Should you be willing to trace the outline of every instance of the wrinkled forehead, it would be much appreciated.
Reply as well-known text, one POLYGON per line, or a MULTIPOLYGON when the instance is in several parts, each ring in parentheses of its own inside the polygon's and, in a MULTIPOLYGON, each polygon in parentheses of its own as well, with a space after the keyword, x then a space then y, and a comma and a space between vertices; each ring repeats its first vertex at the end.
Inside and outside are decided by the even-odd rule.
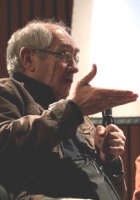
POLYGON ((48 28, 52 31, 52 34, 54 38, 54 40, 56 47, 61 49, 62 48, 66 48, 67 50, 69 49, 71 51, 75 51, 73 52, 78 53, 80 51, 78 47, 77 46, 76 42, 74 40, 71 36, 64 28, 57 25, 51 24, 46 24, 48 28))

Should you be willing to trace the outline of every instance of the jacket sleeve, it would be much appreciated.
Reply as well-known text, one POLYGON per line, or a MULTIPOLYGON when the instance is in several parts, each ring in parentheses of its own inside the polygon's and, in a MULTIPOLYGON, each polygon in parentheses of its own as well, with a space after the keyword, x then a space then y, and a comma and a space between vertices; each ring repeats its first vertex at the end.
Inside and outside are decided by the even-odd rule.
POLYGON ((139 155, 136 159, 135 163, 136 167, 135 178, 135 190, 134 191, 132 200, 139 200, 140 198, 140 157, 139 155))
POLYGON ((19 148, 25 149, 27 148, 36 148, 44 144, 50 148, 54 147, 57 144, 64 138, 68 138, 75 133, 78 126, 82 123, 83 119, 82 115, 77 112, 72 103, 67 100, 62 100, 51 105, 48 110, 41 110, 39 106, 32 98, 22 85, 17 82, 9 81, 4 81, 0 83, 0 152, 6 150, 10 151, 10 149, 19 148))

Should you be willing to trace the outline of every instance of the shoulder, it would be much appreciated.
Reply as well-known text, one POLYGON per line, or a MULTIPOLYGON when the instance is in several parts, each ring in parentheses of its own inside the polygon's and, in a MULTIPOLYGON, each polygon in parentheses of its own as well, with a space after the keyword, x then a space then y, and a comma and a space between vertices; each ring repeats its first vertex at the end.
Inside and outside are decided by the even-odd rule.
POLYGON ((10 78, 1 78, 0 81, 0 91, 9 90, 9 92, 12 90, 16 89, 18 87, 23 88, 23 87, 22 83, 20 83, 17 81, 10 78))
POLYGON ((17 107, 20 112, 21 113, 23 114, 24 112, 32 114, 40 113, 40 110, 42 110, 42 107, 41 107, 35 102, 33 98, 29 93, 24 87, 23 83, 17 81, 9 78, 2 78, 4 79, 0 79, 0 107, 4 107, 2 106, 4 105, 10 108, 14 107, 15 108, 17 107))
POLYGON ((24 88, 23 83, 17 81, 10 78, 1 78, 0 81, 0 93, 1 97, 3 97, 10 100, 13 99, 13 100, 18 99, 21 101, 22 101, 28 98, 28 100, 29 98, 31 102, 32 98, 26 89, 24 88))

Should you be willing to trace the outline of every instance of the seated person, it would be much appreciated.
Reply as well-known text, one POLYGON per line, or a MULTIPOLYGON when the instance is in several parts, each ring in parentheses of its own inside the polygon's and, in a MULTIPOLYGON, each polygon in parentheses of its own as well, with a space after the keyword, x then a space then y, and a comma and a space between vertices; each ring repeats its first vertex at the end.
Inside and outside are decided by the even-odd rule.
POLYGON ((138 95, 130 91, 100 88, 92 86, 88 83, 95 77, 97 68, 94 63, 91 70, 82 78, 78 82, 70 97, 68 98, 73 79, 74 74, 79 71, 78 66, 79 59, 78 55, 79 49, 69 33, 70 29, 61 22, 50 21, 31 21, 24 27, 18 30, 13 34, 8 42, 7 53, 7 69, 10 77, 6 78, 0 79, 0 158, 1 162, 0 169, 0 182, 6 189, 9 195, 10 200, 46 200, 52 198, 75 198, 99 200, 122 200, 125 198, 126 190, 123 165, 120 155, 124 152, 125 142, 126 139, 123 132, 116 125, 112 124, 105 127, 100 125, 96 128, 90 120, 88 116, 102 111, 108 108, 132 102, 137 100, 138 95), (108 162, 105 155, 111 155, 112 159, 108 162))

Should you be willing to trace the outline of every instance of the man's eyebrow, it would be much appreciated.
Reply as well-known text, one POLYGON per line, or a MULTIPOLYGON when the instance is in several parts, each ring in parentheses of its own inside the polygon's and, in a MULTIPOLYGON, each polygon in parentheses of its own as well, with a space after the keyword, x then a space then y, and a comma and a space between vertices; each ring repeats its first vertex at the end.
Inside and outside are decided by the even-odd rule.
MULTIPOLYGON (((67 44, 61 44, 58 49, 69 48, 70 50, 73 49, 71 45, 67 44)), ((76 48, 73 50, 77 52, 75 53, 79 53, 80 51, 80 49, 78 48, 76 48)))

